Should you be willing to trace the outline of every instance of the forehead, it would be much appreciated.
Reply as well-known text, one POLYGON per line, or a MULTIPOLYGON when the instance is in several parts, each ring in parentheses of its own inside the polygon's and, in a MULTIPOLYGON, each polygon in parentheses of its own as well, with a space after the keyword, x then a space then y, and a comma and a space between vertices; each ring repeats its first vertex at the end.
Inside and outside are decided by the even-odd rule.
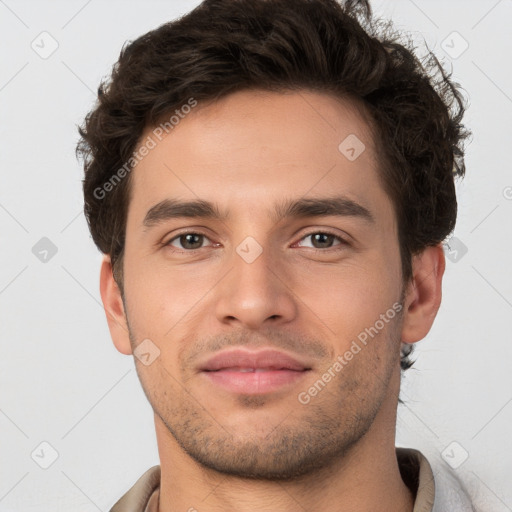
POLYGON ((139 143, 139 149, 145 144, 152 147, 136 165, 132 173, 132 193, 129 215, 140 217, 155 204, 170 197, 231 203, 246 212, 283 197, 283 191, 289 197, 339 192, 360 203, 364 201, 362 196, 374 194, 373 201, 383 194, 379 181, 375 148, 370 128, 356 104, 326 94, 307 91, 281 93, 258 91, 241 91, 210 103, 201 103, 190 109, 184 109, 180 116, 174 116, 171 124, 149 127, 144 132, 139 143))

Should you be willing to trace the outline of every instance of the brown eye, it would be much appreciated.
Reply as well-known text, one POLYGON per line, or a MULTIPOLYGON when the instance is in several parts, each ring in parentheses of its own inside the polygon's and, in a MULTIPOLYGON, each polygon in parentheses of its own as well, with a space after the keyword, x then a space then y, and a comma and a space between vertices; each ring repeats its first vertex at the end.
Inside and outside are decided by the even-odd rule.
POLYGON ((332 244, 335 238, 334 235, 332 235, 325 233, 318 233, 311 235, 312 237, 312 243, 315 248, 326 248, 331 247, 332 244))
POLYGON ((206 239, 205 235, 198 233, 191 233, 184 233, 170 240, 167 245, 178 248, 176 249, 194 250, 202 248, 204 240, 206 239), (175 246, 176 242, 179 243, 179 246, 175 246))
POLYGON ((326 232, 321 232, 317 232, 311 233, 303 237, 301 241, 308 239, 312 240, 311 241, 311 245, 301 245, 304 247, 310 247, 316 249, 329 249, 335 246, 345 245, 348 243, 340 237, 336 235, 326 232), (337 239, 338 243, 334 243, 337 239))

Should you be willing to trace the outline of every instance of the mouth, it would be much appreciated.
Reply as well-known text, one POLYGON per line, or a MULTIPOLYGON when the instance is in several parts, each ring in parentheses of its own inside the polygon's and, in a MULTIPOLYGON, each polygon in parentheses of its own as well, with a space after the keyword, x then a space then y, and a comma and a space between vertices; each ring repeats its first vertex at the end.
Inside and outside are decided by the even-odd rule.
POLYGON ((311 371, 311 366, 288 354, 272 350, 263 350, 256 352, 249 352, 245 350, 236 349, 217 354, 200 367, 200 371, 208 380, 212 384, 234 393, 257 395, 274 392, 286 386, 290 386, 296 383, 311 371))

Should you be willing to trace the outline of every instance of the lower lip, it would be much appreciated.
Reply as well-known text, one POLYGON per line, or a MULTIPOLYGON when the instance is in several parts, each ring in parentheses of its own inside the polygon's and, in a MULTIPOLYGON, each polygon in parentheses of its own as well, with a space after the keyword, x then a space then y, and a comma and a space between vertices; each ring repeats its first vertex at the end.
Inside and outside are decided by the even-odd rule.
POLYGON ((247 394, 263 394, 275 391, 285 386, 295 383, 309 373, 309 370, 299 371, 287 370, 283 369, 281 370, 274 370, 254 372, 243 372, 232 370, 206 371, 203 372, 210 381, 223 388, 233 392, 247 394))

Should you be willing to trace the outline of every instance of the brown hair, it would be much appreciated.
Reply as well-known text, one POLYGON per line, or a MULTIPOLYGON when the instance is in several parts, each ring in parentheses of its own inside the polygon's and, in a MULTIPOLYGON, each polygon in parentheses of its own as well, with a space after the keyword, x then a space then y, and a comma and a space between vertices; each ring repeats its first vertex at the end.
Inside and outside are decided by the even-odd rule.
MULTIPOLYGON (((193 98, 198 102, 214 100, 243 89, 278 91, 307 89, 355 99, 370 114, 379 152, 382 156, 381 177, 383 185, 394 205, 398 226, 403 279, 408 282, 412 273, 411 256, 441 242, 454 230, 457 209, 454 176, 464 176, 463 143, 468 133, 461 124, 464 106, 460 90, 431 52, 422 61, 414 55, 411 42, 404 42, 389 24, 373 21, 368 1, 334 0, 206 0, 193 10, 175 21, 167 23, 124 46, 109 78, 99 85, 97 103, 81 127, 77 153, 84 160, 85 178, 83 182, 85 215, 94 241, 101 251, 111 256, 116 279, 122 291, 122 267, 127 211, 130 194, 130 163, 144 128, 157 123, 193 98)), ((402 367, 409 365, 403 355, 402 367)))

